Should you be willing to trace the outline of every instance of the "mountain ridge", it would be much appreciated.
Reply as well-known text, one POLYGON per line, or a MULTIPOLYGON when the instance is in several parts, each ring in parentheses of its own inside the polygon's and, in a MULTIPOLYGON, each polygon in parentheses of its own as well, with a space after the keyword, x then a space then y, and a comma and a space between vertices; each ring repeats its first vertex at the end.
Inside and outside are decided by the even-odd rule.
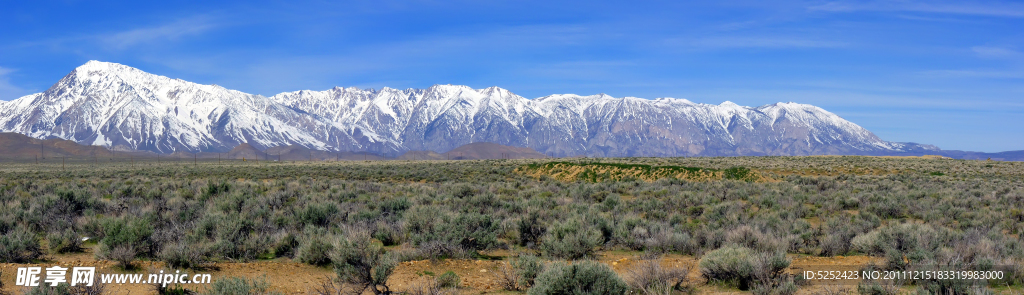
POLYGON ((259 150, 294 145, 314 150, 398 154, 410 151, 447 152, 469 143, 488 142, 509 146, 528 147, 549 156, 713 156, 842 154, 859 155, 888 155, 932 149, 924 145, 884 141, 865 129, 817 106, 782 102, 754 107, 741 106, 728 101, 715 105, 674 98, 643 99, 634 97, 615 98, 604 94, 593 95, 557 94, 528 99, 496 86, 480 89, 459 85, 436 85, 423 89, 367 89, 335 87, 324 91, 300 90, 268 97, 151 74, 121 64, 92 61, 80 66, 45 91, 0 103, 0 131, 21 133, 36 138, 58 138, 120 150, 144 150, 158 153, 189 152, 228 152, 244 142, 259 150))

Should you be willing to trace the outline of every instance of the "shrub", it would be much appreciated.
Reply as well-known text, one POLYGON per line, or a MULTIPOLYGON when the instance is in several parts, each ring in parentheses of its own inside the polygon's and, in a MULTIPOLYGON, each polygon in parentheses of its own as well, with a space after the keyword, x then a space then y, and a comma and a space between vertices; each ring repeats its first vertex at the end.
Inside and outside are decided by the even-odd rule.
POLYGON ((765 252, 755 254, 751 257, 753 269, 752 274, 753 286, 752 293, 760 295, 786 295, 793 294, 798 290, 791 276, 785 274, 784 271, 790 264, 790 260, 788 260, 783 252, 777 252, 773 253, 765 252))
POLYGON ((315 203, 307 204, 303 209, 299 210, 295 213, 295 217, 301 226, 312 225, 321 227, 326 226, 331 218, 339 211, 337 207, 334 203, 328 203, 315 203))
POLYGON ((795 283, 791 280, 787 281, 783 281, 779 286, 755 285, 751 291, 752 295, 789 295, 796 294, 798 288, 795 283))
POLYGON ((67 229, 57 232, 53 232, 47 235, 47 240, 50 253, 63 253, 78 252, 82 250, 82 242, 72 229, 67 229))
POLYGON ((904 269, 908 267, 907 263, 913 263, 929 259, 937 252, 937 247, 948 240, 930 225, 904 223, 886 226, 852 238, 852 245, 858 251, 871 255, 887 257, 889 264, 888 269, 904 269))
POLYGON ((880 283, 879 280, 868 280, 863 282, 862 282, 857 285, 857 293, 864 295, 894 295, 899 294, 901 284, 894 283, 893 280, 882 280, 880 283))
POLYGON ((546 230, 546 228, 540 219, 539 213, 535 211, 531 211, 528 215, 518 220, 519 241, 519 245, 529 248, 534 248, 540 241, 546 230))
POLYGON ((819 242, 821 250, 820 256, 831 256, 844 255, 850 252, 852 243, 855 233, 839 219, 831 219, 827 221, 824 231, 828 233, 819 242))
POLYGON ((595 261, 584 261, 568 264, 556 263, 548 266, 536 279, 535 284, 527 293, 531 295, 550 294, 624 294, 630 289, 623 280, 610 268, 606 265, 595 261))
POLYGON ((447 271, 436 278, 436 283, 438 287, 443 288, 457 288, 461 283, 461 278, 457 274, 452 271, 447 271))
POLYGON ((126 269, 132 268, 132 263, 138 254, 136 248, 128 245, 120 245, 110 249, 106 249, 102 250, 103 255, 104 259, 114 260, 112 261, 118 262, 119 266, 126 269))
POLYGON ((24 295, 73 295, 70 286, 66 283, 61 283, 56 286, 51 286, 47 284, 40 282, 40 284, 25 291, 24 295))
POLYGON ((574 260, 592 256, 594 252, 594 248, 600 245, 602 238, 601 232, 593 229, 582 221, 581 218, 572 218, 564 222, 557 222, 552 225, 541 241, 541 250, 546 256, 554 258, 563 259, 574 260))
POLYGON ((708 252, 700 259, 699 266, 700 271, 703 276, 710 281, 718 281, 729 282, 738 284, 741 290, 745 290, 753 272, 754 267, 749 258, 755 253, 748 248, 732 245, 728 245, 721 248, 708 252))
POLYGON ((544 271, 544 265, 537 256, 529 255, 519 255, 512 264, 512 268, 514 268, 519 277, 522 287, 528 288, 533 286, 536 278, 540 273, 544 271))
POLYGON ((418 250, 419 254, 433 261, 441 259, 456 258, 470 258, 472 255, 465 249, 458 245, 437 241, 430 241, 419 245, 418 250))
POLYGON ((295 253, 295 249, 299 246, 299 242, 295 235, 290 232, 288 232, 281 237, 274 245, 273 253, 275 257, 292 257, 295 253))
POLYGON ((267 290, 270 284, 263 278, 257 279, 256 278, 250 279, 242 277, 229 277, 214 281, 210 286, 207 291, 202 293, 204 295, 234 295, 243 294, 247 295, 282 294, 278 292, 271 292, 267 290))
POLYGON ((662 267, 658 260, 651 259, 636 263, 629 271, 629 275, 626 280, 629 286, 643 294, 651 295, 660 294, 672 294, 674 290, 687 292, 693 291, 692 286, 687 285, 687 276, 690 269, 689 265, 682 268, 671 268, 667 269, 662 267))
POLYGON ((495 277, 495 280, 500 287, 505 290, 514 291, 520 290, 522 284, 519 275, 516 271, 514 267, 509 263, 500 263, 497 268, 493 273, 495 277))
POLYGON ((521 254, 515 259, 508 263, 502 263, 494 273, 499 284, 503 289, 513 291, 527 289, 533 286, 535 279, 539 273, 543 271, 544 266, 538 258, 532 255, 521 254))
POLYGON ((751 181, 754 179, 750 173, 750 169, 745 167, 739 166, 734 166, 736 167, 731 167, 723 171, 723 178, 726 179, 751 181))
POLYGON ((340 238, 335 246, 331 256, 335 271, 342 281, 355 286, 358 294, 369 290, 375 294, 388 294, 392 292, 388 286, 387 281, 397 265, 398 261, 394 256, 386 253, 382 246, 372 241, 367 233, 353 233, 348 237, 340 238))
POLYGON ((96 280, 92 286, 78 285, 70 287, 72 294, 79 295, 101 295, 105 293, 106 288, 106 284, 101 281, 103 280, 96 280))
POLYGON ((146 254, 151 247, 150 240, 153 230, 149 222, 141 219, 135 219, 122 218, 118 219, 109 219, 104 221, 102 226, 104 234, 104 238, 100 242, 100 247, 98 253, 99 258, 117 261, 122 267, 129 268, 133 260, 140 254, 146 254))
POLYGON ((679 252, 686 254, 692 254, 694 250, 693 240, 688 233, 678 231, 663 225, 652 231, 652 233, 644 242, 646 251, 658 253, 679 252))
POLYGON ((16 228, 15 230, 6 233, 0 236, 0 262, 9 263, 27 263, 42 256, 42 250, 38 240, 35 235, 31 232, 22 228, 16 228))
POLYGON ((230 191, 231 187, 228 183, 222 181, 219 185, 210 180, 207 185, 207 186, 203 191, 201 198, 204 200, 206 200, 213 196, 225 193, 230 191))
MULTIPOLYGON (((105 289, 105 285, 98 278, 92 286, 76 285, 78 286, 71 286, 66 283, 60 283, 56 286, 51 286, 47 283, 42 282, 37 286, 25 290, 24 295, 102 295, 105 289)), ((0 294, 11 294, 5 292, 0 289, 0 294)))
POLYGON ((456 288, 442 288, 436 280, 431 280, 415 284, 409 289, 404 292, 400 292, 403 294, 414 295, 458 295, 459 293, 456 288))
POLYGON ((417 206, 410 209, 403 214, 406 223, 406 227, 413 239, 413 243, 417 245, 428 240, 423 237, 431 233, 433 231, 436 224, 440 223, 440 215, 442 214, 438 208, 433 206, 417 206))
MULTIPOLYGON (((30 289, 26 290, 24 294, 31 295, 102 295, 105 288, 105 285, 97 279, 94 285, 90 286, 85 286, 81 285, 75 286, 71 286, 66 283, 61 283, 56 286, 51 286, 47 283, 39 282, 39 286, 33 287, 30 289)), ((0 290, 0 294, 5 294, 3 295, 11 294, 0 290)), ((0 284, 0 288, 3 288, 3 284, 0 284)))
POLYGON ((161 295, 184 295, 195 294, 195 292, 187 289, 179 284, 169 285, 157 284, 155 283, 151 285, 156 294, 161 295))
POLYGON ((386 246, 400 245, 404 239, 404 231, 400 223, 381 220, 378 220, 374 225, 374 230, 371 236, 376 239, 386 246))
POLYGON ((168 245, 158 254, 158 258, 166 262, 169 267, 176 268, 185 268, 192 269, 201 267, 208 262, 207 253, 203 246, 195 243, 180 242, 168 245))
POLYGON ((497 242, 496 236, 500 225, 500 223, 494 221, 493 216, 476 213, 465 213, 449 219, 437 227, 438 241, 442 241, 461 246, 465 249, 470 250, 483 250, 495 246, 497 242))
POLYGON ((452 248, 458 247, 467 250, 475 251, 491 248, 497 245, 497 234, 501 225, 491 216, 473 212, 464 214, 444 215, 438 220, 421 214, 431 214, 424 210, 412 210, 406 214, 410 218, 407 222, 412 238, 412 242, 417 245, 422 245, 434 242, 445 244, 445 247, 452 248))
POLYGON ((334 249, 335 245, 331 243, 325 235, 308 233, 295 251, 295 258, 301 262, 319 266, 331 264, 331 253, 334 249))
POLYGON ((210 250, 215 255, 229 259, 248 260, 256 258, 260 254, 268 250, 269 239, 264 236, 255 234, 256 223, 245 215, 235 213, 231 213, 227 215, 220 215, 216 220, 216 227, 214 230, 216 234, 216 239, 210 250))
POLYGON ((731 243, 759 251, 782 251, 786 250, 782 243, 769 235, 756 230, 748 226, 744 225, 730 231, 726 235, 725 243, 731 243))
POLYGON ((744 290, 752 288, 756 294, 791 294, 796 291, 796 287, 791 276, 787 276, 784 272, 791 262, 786 258, 784 252, 757 252, 748 248, 731 244, 704 254, 699 263, 699 267, 703 276, 710 281, 719 281, 731 284, 736 284, 739 289, 744 290))

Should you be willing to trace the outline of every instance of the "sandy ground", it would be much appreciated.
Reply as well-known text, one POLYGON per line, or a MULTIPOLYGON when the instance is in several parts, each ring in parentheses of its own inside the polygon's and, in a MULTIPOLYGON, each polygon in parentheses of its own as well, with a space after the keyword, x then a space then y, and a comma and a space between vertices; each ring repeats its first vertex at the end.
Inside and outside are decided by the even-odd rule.
MULTIPOLYGON (((463 280, 458 290, 460 294, 517 293, 503 290, 497 282, 495 270, 514 254, 503 250, 484 252, 494 260, 468 260, 458 259, 433 261, 427 260, 403 262, 396 269, 390 280, 392 291, 407 291, 425 284, 446 271, 453 271, 463 280)), ((325 280, 335 275, 332 269, 293 262, 289 259, 282 258, 273 260, 263 260, 243 263, 231 262, 215 262, 205 269, 191 272, 211 274, 213 280, 226 277, 265 278, 270 284, 270 289, 287 294, 307 294, 325 280)), ((49 267, 56 265, 69 268, 77 266, 95 266, 99 273, 123 273, 150 274, 165 270, 163 262, 145 261, 136 261, 137 268, 130 270, 124 270, 116 266, 115 262, 96 260, 90 248, 83 253, 52 255, 40 264, 0 264, 0 281, 5 286, 2 290, 11 294, 21 294, 25 288, 13 286, 18 267, 36 266, 49 267)), ((671 254, 663 256, 660 261, 663 267, 690 267, 689 279, 697 285, 697 294, 750 294, 732 288, 713 284, 709 285, 704 284, 696 267, 697 262, 693 257, 671 254)), ((879 263, 880 259, 865 256, 821 257, 790 255, 792 261, 791 272, 831 266, 859 266, 874 262, 879 263)), ((598 254, 598 261, 607 264, 624 278, 630 276, 630 269, 640 261, 639 252, 607 251, 598 254)), ((156 294, 154 286, 143 284, 107 284, 105 294, 156 294)), ((821 286, 802 287, 798 294, 814 294, 821 290, 821 286)), ((206 285, 183 285, 188 289, 202 292, 206 285)), ((855 285, 844 285, 851 294, 855 293, 855 285)))
MULTIPOLYGON (((508 251, 499 250, 483 253, 496 260, 466 260, 412 261, 400 263, 390 280, 393 291, 405 291, 428 282, 446 271, 453 271, 462 278, 459 294, 513 293, 504 290, 498 285, 495 270, 508 260, 499 260, 513 255, 508 251)), ((255 278, 264 277, 270 284, 270 289, 287 294, 307 294, 321 282, 334 275, 333 270, 327 267, 318 267, 283 259, 263 260, 243 263, 229 262, 212 263, 207 269, 190 272, 211 274, 213 279, 235 276, 255 278)), ((63 267, 94 266, 101 273, 139 273, 143 274, 156 273, 165 268, 163 262, 137 261, 135 270, 119 269, 114 262, 95 259, 90 248, 83 253, 66 254, 49 256, 40 264, 0 264, 0 280, 4 285, 4 290, 13 294, 22 294, 24 287, 13 286, 18 267, 35 266, 48 267, 59 265, 63 267)), ((861 265, 878 260, 863 256, 837 257, 819 257, 791 256, 794 270, 805 266, 832 265, 861 265)), ((639 252, 608 251, 599 253, 598 261, 609 265, 623 277, 629 276, 629 271, 639 260, 639 252)), ((691 267, 690 277, 693 282, 702 282, 695 267, 697 261, 693 257, 678 255, 665 255, 660 262, 666 267, 691 267)), ((109 284, 106 288, 108 294, 156 294, 154 286, 143 284, 109 284)), ((698 288, 698 294, 747 293, 725 287, 712 285, 703 285, 698 288)), ((203 291, 206 285, 184 285, 188 290, 203 291)))

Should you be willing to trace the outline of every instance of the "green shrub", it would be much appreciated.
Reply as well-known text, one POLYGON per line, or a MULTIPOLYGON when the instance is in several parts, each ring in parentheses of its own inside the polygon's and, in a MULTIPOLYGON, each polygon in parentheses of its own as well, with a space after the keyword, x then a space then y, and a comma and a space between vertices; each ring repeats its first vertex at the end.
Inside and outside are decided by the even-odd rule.
POLYGON ((9 263, 27 263, 39 258, 42 254, 42 250, 39 241, 33 233, 25 229, 19 227, 0 236, 0 262, 9 263))
POLYGON ((726 243, 731 243, 758 251, 770 252, 785 251, 786 249, 783 244, 769 234, 766 234, 752 228, 752 227, 744 225, 727 232, 725 239, 726 243))
POLYGON ((530 248, 534 248, 539 243, 545 232, 546 228, 540 218, 540 214, 536 211, 532 211, 524 217, 518 220, 517 224, 519 235, 519 245, 530 248))
POLYGON ((301 262, 320 266, 330 264, 331 260, 330 254, 334 250, 335 246, 325 235, 311 234, 307 233, 307 235, 299 245, 295 252, 295 258, 301 262))
POLYGON ((465 249, 470 250, 482 250, 490 248, 497 244, 497 234, 500 224, 494 220, 492 216, 476 213, 459 214, 453 218, 449 218, 439 226, 435 226, 436 230, 436 235, 435 240, 461 246, 465 249))
POLYGON ((195 294, 195 292, 191 290, 187 289, 183 286, 179 284, 168 285, 158 284, 152 284, 153 288, 158 295, 186 295, 195 294))
POLYGON ((901 284, 896 283, 892 280, 865 280, 857 285, 857 293, 863 295, 896 295, 900 293, 901 284))
POLYGON ((332 217, 340 211, 334 203, 312 203, 305 206, 305 207, 295 213, 295 217, 299 223, 300 226, 312 225, 321 227, 326 226, 332 217))
POLYGON ((164 261, 169 267, 176 268, 185 268, 192 269, 201 267, 208 262, 208 254, 203 245, 183 242, 171 244, 165 246, 158 255, 158 258, 164 261))
POLYGON ((723 171, 723 178, 728 179, 739 180, 752 181, 752 176, 750 173, 750 169, 745 167, 739 166, 728 168, 723 171))
MULTIPOLYGON (((56 286, 51 286, 47 283, 41 281, 39 285, 34 287, 29 288, 24 291, 23 295, 100 295, 104 294, 105 284, 96 279, 97 282, 91 286, 85 286, 80 284, 75 286, 71 286, 67 283, 60 283, 56 286)), ((0 294, 12 294, 1 291, 0 291, 0 294)))
POLYGON ((404 213, 406 228, 412 237, 412 242, 417 245, 424 242, 428 241, 431 233, 434 229, 435 225, 441 222, 440 217, 443 213, 436 207, 432 206, 417 206, 411 208, 404 213))
POLYGON ((211 197, 225 193, 231 191, 231 186, 226 182, 222 182, 218 184, 214 183, 213 181, 209 181, 201 196, 202 200, 206 200, 211 197))
POLYGON ((388 280, 398 263, 395 256, 385 252, 384 248, 379 244, 372 241, 368 234, 362 233, 353 233, 347 237, 339 238, 332 252, 331 259, 339 279, 356 287, 356 293, 361 293, 368 290, 375 294, 387 294, 391 293, 388 280))
POLYGON ((206 292, 200 293, 204 295, 238 295, 242 294, 247 295, 258 295, 281 294, 280 292, 275 292, 267 291, 270 285, 265 278, 255 279, 257 278, 250 279, 242 277, 228 277, 214 281, 209 287, 206 292))
POLYGON ((439 288, 447 289, 448 288, 457 288, 461 283, 461 278, 457 274, 452 271, 446 271, 436 278, 436 283, 439 288))
POLYGON ((473 256, 470 252, 458 245, 454 244, 437 241, 430 241, 419 245, 417 249, 418 254, 419 254, 425 258, 433 260, 446 259, 467 259, 473 256))
POLYGON ((524 287, 528 288, 534 285, 536 277, 542 272, 544 271, 544 265, 538 257, 531 255, 519 255, 512 263, 512 267, 515 271, 524 287))
POLYGON ((915 263, 931 259, 938 251, 938 246, 945 243, 949 240, 945 235, 931 226, 926 224, 903 223, 885 226, 853 238, 852 245, 858 251, 871 255, 886 257, 889 264, 886 269, 905 269, 909 267, 908 263, 915 263))
POLYGON ((37 286, 30 288, 25 291, 24 295, 78 295, 73 293, 72 292, 70 286, 66 283, 61 283, 56 286, 51 286, 47 284, 40 282, 41 283, 37 286))
POLYGON ((235 260, 249 260, 254 259, 261 254, 270 250, 266 245, 271 244, 268 237, 255 234, 256 223, 252 220, 243 214, 237 213, 230 213, 226 215, 219 215, 216 219, 216 227, 214 230, 216 238, 210 250, 214 255, 235 260))
POLYGON ((733 244, 729 244, 713 251, 706 253, 699 262, 699 268, 703 276, 710 281, 717 281, 735 285, 741 290, 751 290, 758 294, 791 294, 796 291, 796 287, 791 276, 786 275, 784 271, 790 265, 790 261, 785 256, 785 252, 758 252, 751 249, 733 244))
POLYGON ((582 219, 578 218, 571 218, 564 222, 557 222, 553 224, 542 239, 540 248, 544 255, 552 258, 573 260, 580 259, 592 256, 595 250, 594 248, 600 245, 602 238, 601 232, 594 229, 586 224, 582 219))
POLYGON ((656 259, 649 259, 635 264, 629 271, 629 275, 627 279, 628 284, 634 289, 645 295, 653 295, 672 294, 674 291, 691 292, 695 290, 687 283, 687 277, 690 269, 688 265, 682 268, 666 268, 662 267, 660 261, 656 259))
POLYGON ((273 253, 275 257, 290 257, 294 256, 296 248, 300 245, 298 240, 295 235, 290 232, 288 232, 279 239, 274 245, 273 253))
POLYGON ((737 284, 741 290, 747 290, 754 268, 751 258, 754 253, 751 249, 744 247, 733 245, 727 245, 723 247, 704 254, 699 261, 699 269, 702 275, 709 281, 719 281, 737 284))
POLYGON ((404 232, 399 223, 382 220, 378 220, 374 225, 374 228, 371 236, 387 246, 392 246, 401 244, 404 240, 404 232))
POLYGON ((143 219, 121 218, 116 219, 108 219, 103 221, 102 225, 104 236, 100 243, 98 254, 100 258, 117 261, 123 267, 128 268, 137 255, 148 255, 151 248, 150 237, 153 233, 153 229, 149 222, 143 219))
POLYGON ((515 259, 507 263, 501 263, 494 273, 499 286, 506 290, 513 291, 524 290, 533 286, 536 276, 543 271, 543 265, 539 259, 535 256, 526 254, 519 254, 515 259))
POLYGON ((527 291, 529 295, 552 294, 577 294, 581 295, 588 294, 625 294, 629 289, 626 283, 610 268, 606 265, 595 261, 582 261, 569 264, 555 263, 550 265, 536 278, 535 285, 527 291))
POLYGON ((798 290, 791 276, 785 274, 785 270, 789 266, 791 261, 787 259, 784 252, 763 252, 755 254, 751 257, 753 269, 751 274, 752 276, 752 293, 760 295, 786 295, 793 294, 798 290))
POLYGON ((822 256, 833 256, 844 255, 850 252, 855 233, 850 229, 850 225, 845 220, 835 218, 827 220, 823 231, 827 234, 819 241, 822 256))
POLYGON ((82 250, 82 241, 72 229, 67 229, 57 232, 53 232, 47 235, 47 240, 50 253, 63 253, 78 252, 82 250))

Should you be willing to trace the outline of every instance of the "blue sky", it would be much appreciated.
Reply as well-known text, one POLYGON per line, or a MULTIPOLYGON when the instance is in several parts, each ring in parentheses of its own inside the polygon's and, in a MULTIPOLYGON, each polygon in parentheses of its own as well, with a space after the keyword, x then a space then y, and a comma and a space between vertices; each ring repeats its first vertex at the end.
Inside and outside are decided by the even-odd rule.
POLYGON ((597 94, 650 98, 675 97, 713 105, 727 100, 750 106, 789 101, 818 105, 872 131, 885 140, 934 144, 942 148, 994 152, 1024 148, 1024 2, 924 1, 684 1, 186 1, 133 2, 69 1, 8 1, 0 12, 0 99, 9 100, 46 89, 77 66, 94 59, 130 65, 152 73, 264 95, 304 89, 321 90, 336 86, 422 88, 435 84, 461 84, 479 88, 498 85, 530 99, 556 93, 597 94))

